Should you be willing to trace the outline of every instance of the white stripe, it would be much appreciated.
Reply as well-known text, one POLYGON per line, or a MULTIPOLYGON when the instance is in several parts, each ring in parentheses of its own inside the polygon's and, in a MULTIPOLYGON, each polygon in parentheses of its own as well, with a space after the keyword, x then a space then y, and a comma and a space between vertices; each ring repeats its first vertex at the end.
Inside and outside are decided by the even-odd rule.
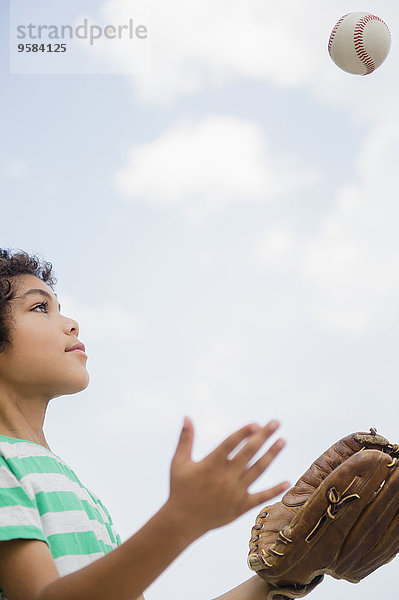
POLYGON ((41 517, 43 529, 47 537, 51 535, 69 533, 93 531, 96 537, 107 545, 117 546, 117 543, 111 541, 107 528, 97 521, 91 520, 85 512, 77 510, 47 513, 41 517))
POLYGON ((20 482, 28 495, 33 501, 35 498, 35 494, 41 492, 49 493, 50 492, 73 492, 81 500, 85 500, 93 507, 99 511, 103 519, 107 522, 109 521, 108 517, 102 507, 93 500, 89 493, 88 489, 82 487, 76 482, 71 480, 65 475, 61 473, 30 473, 21 478, 20 482))
MULTIPOLYGON (((106 526, 95 520, 90 519, 84 510, 75 510, 44 513, 41 518, 37 509, 13 505, 15 506, 0 508, 0 524, 22 526, 26 525, 35 526, 44 533, 45 537, 56 534, 92 531, 98 540, 116 549, 118 541, 112 542, 106 526)), ((78 500, 85 501, 102 516, 103 520, 111 527, 116 541, 117 535, 109 520, 109 516, 96 500, 100 500, 96 494, 77 481, 73 481, 65 473, 29 473, 20 480, 6 467, 0 466, 0 488, 12 488, 20 485, 33 502, 37 493, 68 492, 75 494, 78 500)), ((75 475, 74 470, 64 461, 45 448, 38 445, 25 442, 11 443, 2 441, 0 437, 0 454, 6 458, 22 458, 51 457, 60 467, 65 466, 75 475)), ((104 555, 101 551, 93 554, 80 556, 64 556, 56 559, 56 563, 63 575, 83 567, 104 555)))
POLYGON ((18 505, 12 505, 14 506, 0 507, 0 527, 11 526, 35 526, 42 530, 42 527, 39 514, 36 509, 18 505))
POLYGON ((0 439, 0 454, 7 458, 22 458, 46 456, 47 457, 53 458, 58 462, 64 464, 71 469, 67 463, 62 459, 54 454, 46 448, 33 443, 21 442, 11 443, 0 439))
MULTIPOLYGON (((21 480, 23 488, 29 497, 34 501, 35 499, 35 492, 44 492, 65 491, 74 493, 81 500, 85 500, 102 515, 104 521, 108 523, 108 518, 101 506, 94 503, 92 499, 85 489, 81 488, 78 484, 61 474, 34 473, 26 476, 21 480)), ((68 516, 62 517, 62 515, 70 515, 74 516, 80 514, 82 519, 89 523, 94 523, 83 509, 67 511, 46 513, 41 516, 43 522, 49 519, 48 515, 59 515, 56 520, 68 519, 68 516)), ((15 515, 16 508, 14 504, 12 507, 5 507, 1 509, 3 512, 2 521, 5 522, 11 509, 15 515)), ((0 487, 15 487, 19 480, 15 479, 8 482, 1 481, 0 487), (7 482, 9 485, 2 485, 7 482)), ((95 520, 97 531, 106 530, 105 526, 95 520)), ((25 507, 27 511, 38 513, 36 509, 25 507)), ((22 507, 18 506, 18 514, 21 516, 22 507)), ((7 470, 4 474, 13 476, 7 470)), ((79 530, 82 531, 87 530, 87 526, 79 530)), ((93 525, 88 528, 92 529, 93 525)))
POLYGON ((26 475, 21 478, 20 481, 24 488, 30 490, 31 497, 33 498, 38 491, 49 492, 58 491, 73 492, 81 499, 89 499, 93 505, 95 505, 86 488, 81 487, 78 482, 72 480, 66 475, 62 473, 46 473, 34 472, 26 475))
POLYGON ((9 469, 8 469, 4 466, 0 466, 0 487, 3 488, 11 488, 19 486, 19 482, 18 480, 13 473, 11 473, 9 469))
POLYGON ((45 538, 57 534, 92 531, 96 537, 107 545, 117 546, 116 541, 112 542, 106 526, 95 520, 91 520, 85 512, 77 510, 60 512, 55 512, 47 513, 40 518, 36 509, 15 505, 0 508, 0 527, 13 526, 23 527, 28 526, 34 526, 43 532, 45 538))
MULTIPOLYGON (((8 442, 1 441, 0 437, 0 456, 2 455, 6 458, 25 458, 45 456, 52 458, 58 463, 67 467, 73 474, 77 475, 72 467, 62 459, 53 454, 53 453, 44 447, 25 442, 19 442, 12 444, 8 442)), ((91 490, 89 490, 93 497, 97 500, 100 498, 91 490)))

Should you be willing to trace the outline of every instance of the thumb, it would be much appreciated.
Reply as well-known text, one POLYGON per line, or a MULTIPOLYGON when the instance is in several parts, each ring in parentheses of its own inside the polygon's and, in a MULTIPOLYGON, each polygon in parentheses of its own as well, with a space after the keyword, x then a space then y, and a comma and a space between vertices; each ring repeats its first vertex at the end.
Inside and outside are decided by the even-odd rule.
POLYGON ((191 459, 191 455, 194 435, 194 429, 193 424, 190 418, 186 416, 184 418, 184 422, 176 450, 173 458, 173 462, 183 460, 187 460, 191 459))

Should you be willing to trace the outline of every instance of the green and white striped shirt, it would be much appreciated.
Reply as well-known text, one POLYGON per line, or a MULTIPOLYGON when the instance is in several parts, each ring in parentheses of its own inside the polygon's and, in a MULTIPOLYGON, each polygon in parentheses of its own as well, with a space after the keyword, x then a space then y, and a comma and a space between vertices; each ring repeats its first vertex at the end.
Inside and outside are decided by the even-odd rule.
MULTIPOLYGON (((85 566, 111 551, 121 544, 121 537, 115 532, 110 514, 97 496, 82 484, 72 469, 60 458, 43 446, 32 442, 0 435, 0 540, 9 540, 18 538, 42 540, 47 543, 53 556, 60 576, 64 576, 85 566)), ((5 594, 0 587, 0 600, 7 600, 5 594)))

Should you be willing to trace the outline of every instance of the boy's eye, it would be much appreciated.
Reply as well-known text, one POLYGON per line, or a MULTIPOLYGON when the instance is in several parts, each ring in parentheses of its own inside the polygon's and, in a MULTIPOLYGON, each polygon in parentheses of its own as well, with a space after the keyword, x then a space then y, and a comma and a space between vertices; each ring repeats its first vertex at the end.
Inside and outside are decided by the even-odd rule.
POLYGON ((47 307, 48 309, 48 303, 49 302, 45 301, 33 308, 32 310, 36 310, 38 308, 44 308, 44 309, 46 313, 48 312, 47 307))

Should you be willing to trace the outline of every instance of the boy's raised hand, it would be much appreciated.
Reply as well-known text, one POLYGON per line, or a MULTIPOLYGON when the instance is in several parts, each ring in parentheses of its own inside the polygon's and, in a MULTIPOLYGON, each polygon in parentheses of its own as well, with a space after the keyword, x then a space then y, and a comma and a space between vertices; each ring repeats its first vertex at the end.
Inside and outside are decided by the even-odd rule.
POLYGON ((187 524, 198 537, 208 531, 227 524, 258 505, 266 502, 288 489, 290 484, 286 481, 264 491, 252 494, 248 493, 248 487, 259 478, 285 445, 284 440, 279 439, 252 465, 248 464, 267 439, 279 428, 278 421, 272 421, 261 427, 256 424, 246 425, 229 436, 213 451, 200 461, 194 462, 191 457, 194 434, 193 422, 187 417, 171 464, 169 504, 187 519, 187 524), (245 439, 246 441, 232 457, 229 456, 245 439))

